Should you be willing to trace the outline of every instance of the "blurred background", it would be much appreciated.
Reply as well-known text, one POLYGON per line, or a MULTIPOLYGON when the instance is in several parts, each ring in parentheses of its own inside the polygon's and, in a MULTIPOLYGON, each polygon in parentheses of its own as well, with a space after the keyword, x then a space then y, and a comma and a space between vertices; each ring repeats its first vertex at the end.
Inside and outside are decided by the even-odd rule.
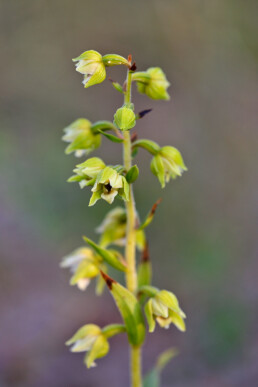
MULTIPOLYGON (((85 90, 71 60, 85 50, 94 49, 102 53, 132 54, 139 70, 158 65, 164 70, 171 83, 169 102, 154 101, 132 92, 137 111, 153 107, 153 112, 137 123, 138 137, 148 137, 164 145, 170 144, 181 150, 189 171, 161 191, 158 181, 149 170, 150 157, 142 150, 135 160, 141 169, 141 177, 134 185, 139 214, 143 218, 157 198, 163 198, 152 226, 147 230, 154 271, 154 284, 175 292, 188 316, 186 333, 182 334, 173 327, 166 331, 159 329, 147 338, 144 348, 144 372, 150 371, 159 352, 175 345, 181 354, 169 364, 162 377, 163 386, 250 386, 258 386, 258 315, 257 300, 258 294, 257 227, 256 166, 257 144, 257 65, 258 59, 257 2, 250 0, 194 0, 107 1, 79 0, 0 0, 0 44, 1 48, 0 97, 0 321, 0 386, 35 387, 101 387, 108 379, 113 387, 129 386, 128 349, 124 335, 112 339, 110 355, 98 361, 98 367, 88 371, 83 364, 83 354, 71 354, 64 343, 82 324, 93 322, 102 326, 111 322, 120 322, 120 317, 107 290, 102 298, 96 298, 92 284, 85 294, 69 284, 69 273, 59 268, 61 258, 83 244, 81 235, 95 238, 94 231, 110 208, 107 203, 98 202, 94 208, 88 208, 89 190, 80 190, 78 185, 65 183, 79 159, 64 155, 65 144, 61 142, 62 129, 80 116, 93 122, 102 119, 112 120, 114 111, 123 104, 121 95, 114 90, 109 82, 85 90)), ((104 140, 102 148, 94 155, 102 155, 107 163, 121 162, 121 146, 104 140)), ((125 68, 108 69, 108 75, 119 82, 125 77, 125 68)))

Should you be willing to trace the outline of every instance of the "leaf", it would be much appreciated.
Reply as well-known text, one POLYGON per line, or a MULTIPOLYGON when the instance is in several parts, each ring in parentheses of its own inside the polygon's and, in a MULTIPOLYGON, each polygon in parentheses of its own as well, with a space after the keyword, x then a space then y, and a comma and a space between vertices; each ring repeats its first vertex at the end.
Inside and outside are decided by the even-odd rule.
POLYGON ((126 271, 126 266, 117 259, 116 255, 105 249, 101 247, 88 238, 84 236, 83 239, 100 255, 106 263, 120 271, 126 271))
POLYGON ((143 387, 160 387, 160 375, 165 366, 176 356, 177 356, 178 352, 176 348, 170 348, 159 355, 158 360, 157 358, 156 364, 153 370, 148 373, 144 378, 143 387))
POLYGON ((107 133, 103 132, 105 131, 100 130, 98 131, 108 139, 113 142, 117 143, 121 143, 125 140, 120 138, 119 138, 111 134, 107 133))
POLYGON ((154 369, 145 376, 143 383, 143 387, 159 387, 160 385, 160 377, 159 372, 155 369, 154 369))

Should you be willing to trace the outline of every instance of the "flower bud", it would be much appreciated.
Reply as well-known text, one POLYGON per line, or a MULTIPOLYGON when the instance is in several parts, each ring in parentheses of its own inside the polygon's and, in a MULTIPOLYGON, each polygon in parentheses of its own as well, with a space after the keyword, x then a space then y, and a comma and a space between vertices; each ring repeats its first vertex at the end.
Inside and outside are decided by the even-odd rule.
POLYGON ((94 157, 93 157, 80 164, 79 163, 73 171, 77 174, 69 178, 67 182, 79 182, 80 187, 83 188, 86 186, 90 185, 94 185, 97 176, 99 172, 105 168, 105 164, 100 158, 94 157))
POLYGON ((124 131, 129 130, 135 126, 136 122, 136 118, 134 113, 132 109, 125 106, 123 106, 117 110, 114 116, 114 122, 120 130, 124 131))
POLYGON ((129 200, 129 185, 126 180, 124 176, 111 167, 105 167, 97 176, 95 183, 92 189, 93 194, 90 200, 89 206, 93 206, 98 200, 102 198, 110 204, 113 203, 115 197, 118 195, 124 200, 127 201, 129 200))
POLYGON ((130 184, 134 183, 137 179, 139 174, 139 167, 138 169, 137 165, 133 165, 135 166, 132 166, 129 170, 126 175, 126 179, 129 184, 130 184))
POLYGON ((104 81, 106 77, 106 71, 102 56, 99 52, 92 50, 88 50, 90 51, 86 51, 76 58, 72 60, 79 63, 76 63, 76 71, 77 71, 84 75, 84 79, 82 83, 83 83, 85 88, 87 88, 93 85, 98 84, 104 81))
POLYGON ((91 128, 91 123, 89 120, 81 118, 82 119, 78 119, 64 129, 65 134, 62 138, 63 141, 71 143, 67 147, 65 151, 66 155, 71 153, 74 152, 76 157, 80 157, 88 154, 99 147, 101 143, 101 134, 94 134, 91 128))
POLYGON ((165 184, 169 182, 172 177, 174 180, 177 176, 181 176, 183 172, 187 170, 180 152, 175 148, 171 146, 166 146, 161 148, 157 155, 154 156, 151 163, 151 170, 155 176, 157 176, 161 184, 162 188, 164 188, 165 184))
MULTIPOLYGON (((178 300, 175 295, 171 292, 164 290, 158 291, 157 289, 146 304, 145 307, 145 312, 146 316, 149 326, 149 331, 152 332, 155 330, 156 321, 162 328, 168 328, 172 322, 180 331, 185 331, 185 325, 184 320, 186 317, 184 313, 179 306, 178 300)), ((150 286, 145 288, 151 288, 150 286)), ((142 289, 144 292, 144 287, 142 289)))
POLYGON ((132 79, 137 82, 137 86, 139 93, 146 94, 149 98, 157 100, 161 99, 162 100, 169 100, 170 98, 169 94, 167 93, 167 89, 171 84, 168 82, 164 73, 160 68, 156 67, 154 68, 150 68, 144 72, 136 72, 132 75, 132 79))

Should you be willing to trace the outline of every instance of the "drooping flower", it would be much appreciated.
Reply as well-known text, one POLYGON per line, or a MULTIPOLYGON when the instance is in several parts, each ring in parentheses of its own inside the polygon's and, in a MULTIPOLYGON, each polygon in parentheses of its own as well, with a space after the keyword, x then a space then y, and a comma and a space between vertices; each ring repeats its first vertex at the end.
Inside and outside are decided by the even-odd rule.
POLYGON ((171 146, 166 146, 161 148, 159 152, 153 157, 151 164, 151 170, 155 176, 157 176, 163 189, 166 183, 168 183, 171 178, 175 179, 177 176, 181 176, 184 171, 187 171, 187 167, 185 165, 182 157, 180 152, 175 148, 171 146))
POLYGON ((119 55, 113 54, 108 54, 103 56, 95 50, 89 50, 84 52, 78 57, 73 59, 74 62, 76 62, 76 71, 84 75, 84 79, 82 83, 83 83, 85 88, 87 88, 93 85, 98 84, 104 81, 106 77, 106 68, 111 66, 120 65, 131 66, 127 59, 119 55))
POLYGON ((118 172, 112 167, 107 166, 97 175, 94 186, 93 185, 92 191, 93 193, 90 200, 89 206, 93 206, 98 200, 102 198, 110 204, 112 203, 118 194, 123 200, 128 201, 129 199, 129 185, 124 176, 118 172))
POLYGON ((104 63, 101 54, 94 50, 86 51, 76 58, 73 59, 74 62, 76 62, 76 71, 77 71, 84 75, 84 79, 82 83, 83 83, 85 88, 87 88, 93 85, 98 84, 104 81, 106 77, 106 71, 104 63))
POLYGON ((95 360, 99 358, 104 357, 109 351, 109 344, 107 339, 102 332, 101 328, 94 324, 87 324, 80 328, 71 339, 66 342, 66 345, 72 345, 71 350, 73 352, 87 352, 87 353, 84 359, 84 363, 86 364, 87 368, 90 368, 96 366, 95 360))
POLYGON ((80 290, 85 290, 88 286, 91 280, 96 277, 100 276, 100 268, 104 269, 101 265, 101 259, 89 248, 83 247, 77 249, 67 256, 63 258, 63 259, 60 265, 63 268, 69 268, 72 274, 70 281, 70 285, 77 285, 80 290))
POLYGON ((69 178, 67 182, 79 182, 80 187, 83 188, 90 185, 94 185, 97 176, 100 171, 104 169, 106 165, 105 164, 100 158, 94 157, 93 157, 80 164, 79 163, 73 171, 77 174, 69 178))
POLYGON ((177 299, 175 295, 171 292, 165 290, 161 290, 151 297, 145 306, 145 312, 149 326, 149 331, 152 332, 155 330, 156 321, 162 328, 169 328, 171 323, 175 325, 180 331, 185 331, 185 324, 184 320, 186 316, 180 307, 177 299))
POLYGON ((64 129, 65 134, 62 138, 63 141, 70 143, 65 150, 66 154, 70 154, 70 153, 74 152, 76 157, 80 157, 86 155, 90 153, 101 145, 101 135, 94 133, 91 129, 91 122, 86 119, 82 118, 76 120, 64 129))
POLYGON ((153 68, 149 68, 146 72, 136 72, 132 74, 132 79, 137 82, 137 86, 139 93, 146 94, 149 98, 157 100, 161 99, 162 100, 169 100, 170 98, 169 94, 167 93, 167 89, 170 85, 163 71, 158 67, 153 68))

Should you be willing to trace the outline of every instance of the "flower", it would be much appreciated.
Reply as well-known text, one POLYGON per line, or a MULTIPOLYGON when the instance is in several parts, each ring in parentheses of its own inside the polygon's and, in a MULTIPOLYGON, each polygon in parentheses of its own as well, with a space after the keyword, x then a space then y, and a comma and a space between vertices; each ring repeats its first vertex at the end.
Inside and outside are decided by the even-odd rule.
POLYGON ((73 59, 74 62, 79 62, 76 65, 76 71, 77 71, 84 75, 84 79, 82 83, 83 83, 85 88, 87 88, 93 85, 98 84, 104 81, 106 77, 106 71, 104 63, 101 54, 94 50, 86 51, 76 58, 73 59))
MULTIPOLYGON (((107 213, 103 221, 96 230, 97 233, 101 234, 100 243, 101 247, 106 247, 110 245, 110 244, 114 244, 120 246, 124 246, 126 238, 126 210, 121 207, 116 207, 107 213)), ((142 251, 145 245, 146 240, 144 230, 136 230, 136 243, 138 250, 142 251)))
POLYGON ((98 174, 93 187, 92 190, 93 193, 90 200, 89 206, 93 206, 98 200, 102 198, 110 204, 113 203, 115 197, 118 195, 124 200, 127 201, 129 200, 129 185, 124 176, 120 174, 117 170, 112 167, 107 166, 98 174))
POLYGON ((84 359, 84 363, 86 364, 87 368, 90 368, 96 366, 95 360, 99 358, 104 357, 109 351, 109 344, 107 339, 102 332, 101 328, 94 324, 87 324, 80 328, 71 339, 66 342, 66 345, 72 345, 71 350, 73 352, 87 352, 87 353, 84 359))
POLYGON ((175 295, 171 292, 164 290, 160 290, 162 291, 157 291, 155 295, 149 299, 145 306, 145 312, 146 316, 149 326, 149 331, 152 332, 155 330, 156 321, 162 328, 168 328, 172 322, 180 331, 185 331, 185 325, 184 320, 186 316, 180 307, 177 299, 175 295))
POLYGON ((64 129, 65 134, 62 138, 63 141, 70 143, 67 147, 65 151, 66 155, 71 153, 74 152, 76 157, 80 157, 88 154, 99 147, 101 143, 101 134, 94 134, 91 128, 91 122, 86 119, 82 118, 76 120, 64 129))
POLYGON ((136 72, 132 75, 132 79, 137 82, 137 86, 139 93, 146 94, 149 98, 159 100, 157 99, 165 100, 169 100, 170 98, 169 94, 167 93, 167 89, 170 85, 163 71, 158 67, 153 67, 144 72, 136 72))
POLYGON ((63 258, 63 259, 60 265, 63 268, 69 268, 72 274, 73 274, 70 280, 70 285, 77 285, 80 290, 85 290, 88 286, 92 278, 94 278, 100 275, 100 271, 101 261, 99 257, 89 248, 82 247, 77 249, 67 256, 63 258))
POLYGON ((174 179, 178 176, 181 176, 184 171, 187 171, 187 167, 185 165, 182 157, 180 152, 175 148, 171 146, 166 146, 161 148, 153 158, 151 164, 151 170, 153 174, 157 176, 163 189, 165 187, 165 183, 169 182, 170 178, 174 179))
POLYGON ((80 187, 83 188, 86 186, 90 185, 94 185, 97 176, 100 171, 105 168, 105 164, 100 158, 94 157, 93 157, 80 164, 76 165, 76 167, 73 171, 77 174, 72 176, 68 179, 68 182, 79 182, 80 187))

